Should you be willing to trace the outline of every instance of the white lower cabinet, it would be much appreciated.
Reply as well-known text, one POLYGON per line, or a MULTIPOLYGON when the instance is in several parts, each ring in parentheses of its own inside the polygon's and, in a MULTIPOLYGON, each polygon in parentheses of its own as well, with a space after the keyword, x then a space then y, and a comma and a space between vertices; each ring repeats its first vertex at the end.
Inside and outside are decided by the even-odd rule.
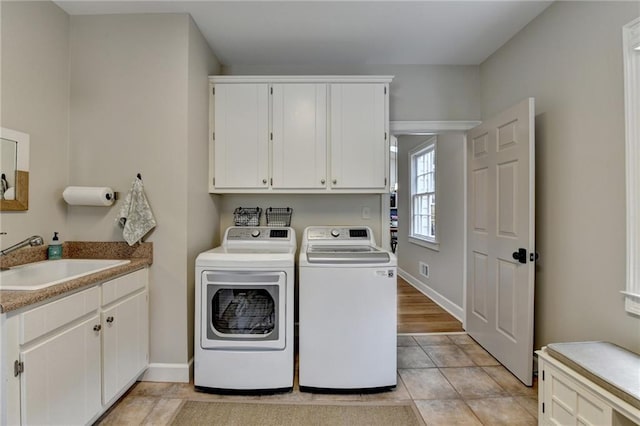
POLYGON ((100 395, 100 333, 94 330, 99 323, 99 317, 95 315, 24 351, 20 355, 23 365, 27 366, 22 374, 21 381, 21 424, 42 425, 65 424, 87 424, 102 407, 100 395))
POLYGON ((93 422, 132 385, 148 365, 148 270, 145 268, 37 307, 2 315, 0 319, 2 378, 0 385, 0 424, 47 425, 81 425, 93 422))
POLYGON ((594 383, 584 376, 548 354, 545 347, 536 352, 538 356, 539 379, 538 388, 538 420, 541 425, 620 426, 635 425, 640 424, 640 410, 626 402, 594 383))
POLYGON ((546 424, 559 425, 606 425, 611 424, 612 410, 605 402, 567 375, 561 372, 546 362, 544 369, 544 397, 542 402, 544 406, 543 418, 546 424))
POLYGON ((144 371, 148 363, 148 313, 147 292, 143 291, 125 299, 111 307, 102 311, 103 339, 103 383, 102 403, 107 404, 119 396, 119 392, 129 384, 144 371))

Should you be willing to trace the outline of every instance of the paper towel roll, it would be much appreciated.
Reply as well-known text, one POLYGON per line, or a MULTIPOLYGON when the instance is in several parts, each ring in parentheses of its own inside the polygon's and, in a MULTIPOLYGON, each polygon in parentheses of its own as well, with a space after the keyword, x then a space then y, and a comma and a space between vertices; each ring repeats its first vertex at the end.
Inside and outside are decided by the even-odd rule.
POLYGON ((94 187, 70 186, 63 191, 63 199, 70 205, 97 206, 111 206, 114 201, 114 193, 112 189, 108 187, 94 187))

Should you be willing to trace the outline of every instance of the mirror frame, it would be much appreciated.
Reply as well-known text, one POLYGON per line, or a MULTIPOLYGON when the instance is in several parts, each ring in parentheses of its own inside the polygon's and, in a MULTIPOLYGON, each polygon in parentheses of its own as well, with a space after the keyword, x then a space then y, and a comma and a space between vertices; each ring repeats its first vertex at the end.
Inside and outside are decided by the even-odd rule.
POLYGON ((2 127, 0 127, 0 138, 12 140, 17 142, 16 183, 15 200, 0 200, 0 211, 24 211, 28 210, 29 189, 29 164, 30 150, 29 143, 30 139, 28 134, 2 127))

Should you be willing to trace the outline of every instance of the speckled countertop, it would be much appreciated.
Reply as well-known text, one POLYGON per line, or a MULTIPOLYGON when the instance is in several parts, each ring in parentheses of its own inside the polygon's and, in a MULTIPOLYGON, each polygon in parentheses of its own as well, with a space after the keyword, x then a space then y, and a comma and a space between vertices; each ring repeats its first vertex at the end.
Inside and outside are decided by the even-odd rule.
MULTIPOLYGON (((86 242, 68 241, 63 244, 63 258, 76 259, 130 259, 130 263, 61 283, 44 289, 31 291, 22 291, 0 290, 0 313, 5 313, 37 303, 96 284, 102 281, 143 268, 152 264, 153 258, 153 243, 147 243, 136 244, 132 248, 125 242, 86 242)), ((9 267, 47 260, 47 245, 43 246, 20 249, 8 255, 0 257, 0 267, 9 267)))

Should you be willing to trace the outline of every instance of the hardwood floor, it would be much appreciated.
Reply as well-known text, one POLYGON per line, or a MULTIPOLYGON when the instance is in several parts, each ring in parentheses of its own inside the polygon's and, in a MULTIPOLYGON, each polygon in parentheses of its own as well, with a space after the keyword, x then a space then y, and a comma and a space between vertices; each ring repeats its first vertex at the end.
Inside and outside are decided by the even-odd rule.
POLYGON ((428 333, 445 332, 447 333, 464 331, 462 327, 462 323, 422 293, 409 284, 403 279, 398 277, 397 284, 398 306, 398 333, 428 333))

